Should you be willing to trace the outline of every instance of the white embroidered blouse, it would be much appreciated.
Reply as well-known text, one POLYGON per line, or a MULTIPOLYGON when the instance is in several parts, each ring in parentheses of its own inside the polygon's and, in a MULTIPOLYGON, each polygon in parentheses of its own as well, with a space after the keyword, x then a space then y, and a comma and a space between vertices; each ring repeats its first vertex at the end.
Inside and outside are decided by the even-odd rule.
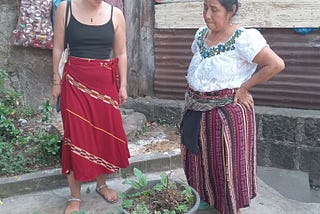
POLYGON ((258 65, 252 62, 255 56, 266 46, 268 46, 267 42, 259 31, 255 29, 238 28, 226 43, 220 43, 216 46, 208 47, 205 42, 205 38, 208 31, 208 27, 203 27, 198 29, 195 35, 195 38, 191 47, 193 55, 194 54, 189 66, 186 78, 189 85, 193 90, 203 92, 208 92, 220 90, 228 88, 229 89, 238 88, 251 77, 258 65))

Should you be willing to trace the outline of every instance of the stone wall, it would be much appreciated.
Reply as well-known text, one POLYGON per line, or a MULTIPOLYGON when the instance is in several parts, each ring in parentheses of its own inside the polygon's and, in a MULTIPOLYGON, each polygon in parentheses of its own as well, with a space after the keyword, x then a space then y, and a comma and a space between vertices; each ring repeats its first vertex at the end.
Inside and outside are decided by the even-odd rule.
MULTIPOLYGON (((29 47, 19 47, 11 45, 11 39, 12 32, 16 26, 19 13, 18 1, 6 0, 0 0, 0 69, 6 70, 10 75, 10 79, 8 85, 22 93, 22 103, 36 107, 48 99, 51 99, 52 79, 52 59, 51 50, 45 50, 29 47)), ((153 77, 155 69, 153 55, 153 6, 154 2, 149 0, 131 0, 129 1, 124 1, 124 6, 125 16, 127 23, 127 38, 128 60, 128 92, 130 96, 144 96, 153 94, 153 77)))
POLYGON ((320 186, 320 111, 312 111, 264 107, 257 107, 258 153, 257 160, 259 165, 288 169, 294 169, 303 171, 309 173, 310 180, 312 185, 320 186))
POLYGON ((0 29, 0 69, 6 70, 10 75, 10 80, 9 85, 18 91, 22 93, 22 100, 24 103, 35 104, 40 104, 50 97, 51 91, 52 66, 51 55, 51 50, 44 50, 33 48, 28 48, 13 46, 11 43, 12 38, 11 37, 13 29, 16 27, 18 15, 18 6, 16 5, 17 1, 7 0, 2 0, 0 4, 0 18, 1 22, 0 29))
MULTIPOLYGON (((257 159, 258 165, 294 170, 300 170, 308 173, 311 185, 320 186, 320 111, 304 110, 281 108, 264 107, 256 106, 257 136, 257 159)), ((184 105, 183 101, 138 98, 136 99, 131 99, 123 106, 126 108, 131 108, 146 115, 148 121, 160 121, 179 125, 183 110, 184 105)))

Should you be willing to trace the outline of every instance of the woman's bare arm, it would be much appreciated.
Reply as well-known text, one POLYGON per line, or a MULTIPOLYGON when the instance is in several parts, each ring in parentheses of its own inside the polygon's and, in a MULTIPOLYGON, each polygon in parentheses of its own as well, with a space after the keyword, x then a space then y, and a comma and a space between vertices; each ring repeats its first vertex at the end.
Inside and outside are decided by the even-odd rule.
POLYGON ((120 9, 114 7, 114 15, 115 37, 113 49, 114 51, 114 56, 119 59, 118 70, 119 68, 120 84, 119 88, 120 104, 122 104, 127 98, 127 89, 126 91, 127 85, 127 58, 126 37, 126 25, 124 16, 120 9))

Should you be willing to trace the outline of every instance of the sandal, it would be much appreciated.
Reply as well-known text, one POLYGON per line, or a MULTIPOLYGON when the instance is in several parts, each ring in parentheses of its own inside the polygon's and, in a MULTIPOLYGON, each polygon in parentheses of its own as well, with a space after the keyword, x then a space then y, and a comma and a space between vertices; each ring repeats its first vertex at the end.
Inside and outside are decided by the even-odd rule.
POLYGON ((67 214, 72 214, 76 212, 77 214, 80 210, 80 206, 79 205, 79 209, 74 209, 70 211, 67 212, 67 208, 69 207, 72 202, 79 202, 79 204, 81 203, 81 199, 73 197, 67 200, 68 204, 66 208, 64 213, 67 214))
POLYGON ((115 191, 111 189, 107 186, 109 185, 104 184, 96 188, 96 192, 107 202, 111 204, 113 204, 117 202, 118 202, 118 197, 114 200, 110 200, 106 198, 104 194, 102 193, 101 192, 102 189, 104 188, 108 189, 105 191, 110 191, 114 192, 115 191))

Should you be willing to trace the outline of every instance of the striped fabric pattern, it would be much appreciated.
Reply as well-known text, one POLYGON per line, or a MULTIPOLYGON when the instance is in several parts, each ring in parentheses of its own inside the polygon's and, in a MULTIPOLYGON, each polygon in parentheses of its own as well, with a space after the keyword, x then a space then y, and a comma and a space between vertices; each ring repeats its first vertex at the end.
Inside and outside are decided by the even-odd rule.
POLYGON ((119 109, 119 105, 117 101, 112 99, 112 98, 106 95, 101 94, 98 92, 94 90, 92 90, 88 88, 84 85, 79 82, 77 82, 74 78, 69 75, 66 75, 66 79, 68 80, 70 84, 76 87, 84 93, 86 93, 93 97, 93 98, 98 99, 108 104, 112 105, 115 109, 119 109))
POLYGON ((249 206, 250 200, 256 196, 257 189, 256 178, 256 133, 255 114, 253 109, 247 109, 243 106, 239 104, 229 104, 225 106, 202 112, 199 141, 200 152, 197 154, 193 154, 181 144, 181 151, 182 159, 188 183, 199 192, 201 199, 207 202, 223 214, 236 214, 238 209, 249 206))
POLYGON ((64 144, 65 146, 69 146, 72 153, 77 155, 88 160, 89 161, 98 165, 102 166, 112 172, 115 172, 120 169, 114 165, 110 163, 109 163, 102 158, 98 157, 95 155, 91 154, 87 151, 80 148, 71 143, 70 139, 64 139, 64 144))

